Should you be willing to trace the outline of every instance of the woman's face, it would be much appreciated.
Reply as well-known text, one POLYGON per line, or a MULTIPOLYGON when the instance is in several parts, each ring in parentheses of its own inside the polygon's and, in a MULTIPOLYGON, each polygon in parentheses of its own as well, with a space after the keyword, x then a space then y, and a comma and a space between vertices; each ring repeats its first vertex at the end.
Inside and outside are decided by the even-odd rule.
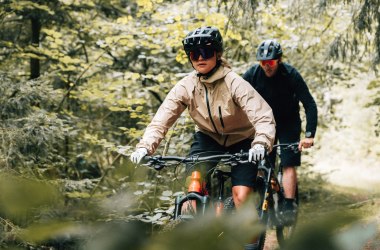
POLYGON ((217 62, 217 58, 215 50, 211 48, 199 48, 195 50, 190 52, 190 59, 195 70, 198 72, 202 74, 206 74, 208 73, 216 66, 217 62))

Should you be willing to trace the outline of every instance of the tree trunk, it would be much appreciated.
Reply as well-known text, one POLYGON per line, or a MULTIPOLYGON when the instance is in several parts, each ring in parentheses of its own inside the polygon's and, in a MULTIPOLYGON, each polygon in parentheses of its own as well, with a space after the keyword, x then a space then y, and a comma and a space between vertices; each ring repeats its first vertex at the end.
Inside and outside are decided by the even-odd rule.
MULTIPOLYGON (((33 16, 32 18, 31 16, 31 21, 32 35, 31 40, 32 46, 38 47, 40 42, 39 39, 40 35, 41 25, 39 18, 35 16, 33 16)), ((40 75, 40 61, 39 59, 31 58, 30 63, 30 69, 31 73, 30 75, 30 79, 34 79, 39 77, 40 75)))

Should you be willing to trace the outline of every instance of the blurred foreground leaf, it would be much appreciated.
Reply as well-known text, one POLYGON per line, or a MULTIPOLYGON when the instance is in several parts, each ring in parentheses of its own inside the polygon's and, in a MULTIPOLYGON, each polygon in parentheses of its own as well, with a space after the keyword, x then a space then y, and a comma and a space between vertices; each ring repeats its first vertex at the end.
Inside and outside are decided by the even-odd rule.
POLYGON ((39 210, 46 208, 60 206, 63 204, 63 198, 56 187, 46 182, 24 178, 8 174, 0 174, 0 212, 9 216, 17 218, 32 214, 33 211, 40 212, 39 210))
POLYGON ((284 249, 289 250, 305 250, 303 249, 314 250, 326 249, 333 250, 342 250, 341 245, 337 244, 336 238, 338 231, 356 221, 359 219, 358 216, 344 212, 339 212, 316 218, 311 216, 307 224, 299 227, 294 236, 288 243, 284 249))
POLYGON ((21 232, 20 237, 27 242, 38 243, 45 241, 49 239, 58 239, 62 241, 66 238, 72 237, 72 235, 80 234, 80 233, 84 232, 80 227, 72 222, 48 221, 47 223, 41 224, 34 224, 30 226, 26 229, 21 232))
POLYGON ((180 224, 172 230, 158 235, 157 237, 153 238, 151 244, 145 249, 150 250, 176 250, 178 249, 185 250, 189 249, 194 250, 219 249, 217 250, 243 249, 244 244, 248 243, 262 232, 262 227, 258 222, 258 217, 254 203, 250 201, 235 213, 228 216, 216 217, 213 211, 203 217, 198 218, 192 221, 184 222, 180 224))

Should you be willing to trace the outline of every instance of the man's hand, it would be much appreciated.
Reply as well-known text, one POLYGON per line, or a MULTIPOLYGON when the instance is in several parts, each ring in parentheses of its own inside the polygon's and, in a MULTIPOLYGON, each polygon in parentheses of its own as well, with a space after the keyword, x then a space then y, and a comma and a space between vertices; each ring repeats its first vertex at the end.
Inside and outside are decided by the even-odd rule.
POLYGON ((139 164, 143 157, 147 155, 148 152, 146 148, 139 148, 131 154, 130 158, 133 163, 138 164, 139 164))
POLYGON ((265 147, 263 145, 259 144, 255 144, 249 151, 249 156, 248 161, 250 162, 254 161, 257 162, 263 160, 265 155, 265 147))
POLYGON ((305 138, 303 139, 299 142, 298 149, 301 153, 302 151, 302 149, 305 148, 309 148, 313 146, 314 144, 314 138, 305 138))

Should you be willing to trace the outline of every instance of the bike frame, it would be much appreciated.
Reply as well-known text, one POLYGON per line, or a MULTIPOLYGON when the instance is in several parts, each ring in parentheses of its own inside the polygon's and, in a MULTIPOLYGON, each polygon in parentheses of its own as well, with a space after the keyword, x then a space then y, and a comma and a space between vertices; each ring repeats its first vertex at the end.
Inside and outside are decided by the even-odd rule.
MULTIPOLYGON (((207 209, 207 207, 210 203, 212 199, 209 195, 205 195, 196 193, 195 192, 191 192, 184 195, 176 197, 175 202, 174 219, 177 219, 181 217, 182 213, 182 209, 183 205, 185 202, 194 200, 197 201, 197 212, 199 208, 200 210, 199 216, 200 215, 204 215, 207 209)), ((228 179, 230 176, 230 172, 226 172, 218 169, 216 169, 214 173, 215 178, 218 180, 217 183, 218 194, 217 197, 217 201, 223 201, 224 199, 224 191, 225 183, 228 179)))
MULTIPOLYGON (((244 163, 248 161, 243 159, 248 159, 248 153, 242 153, 228 154, 214 155, 201 157, 195 156, 186 157, 168 156, 158 156, 146 157, 143 159, 149 163, 145 165, 152 165, 157 170, 159 170, 166 166, 168 161, 173 161, 182 164, 188 163, 193 164, 198 163, 204 161, 217 161, 228 165, 229 164, 238 163, 236 162, 244 163)), ((197 211, 200 211, 199 215, 204 215, 211 201, 211 197, 209 195, 205 195, 198 193, 194 192, 190 192, 186 194, 175 198, 175 202, 174 219, 182 218, 182 208, 186 201, 196 201, 197 207, 197 211)), ((218 196, 216 196, 218 201, 224 201, 224 185, 225 183, 231 175, 231 173, 216 169, 214 175, 217 179, 218 196)))

